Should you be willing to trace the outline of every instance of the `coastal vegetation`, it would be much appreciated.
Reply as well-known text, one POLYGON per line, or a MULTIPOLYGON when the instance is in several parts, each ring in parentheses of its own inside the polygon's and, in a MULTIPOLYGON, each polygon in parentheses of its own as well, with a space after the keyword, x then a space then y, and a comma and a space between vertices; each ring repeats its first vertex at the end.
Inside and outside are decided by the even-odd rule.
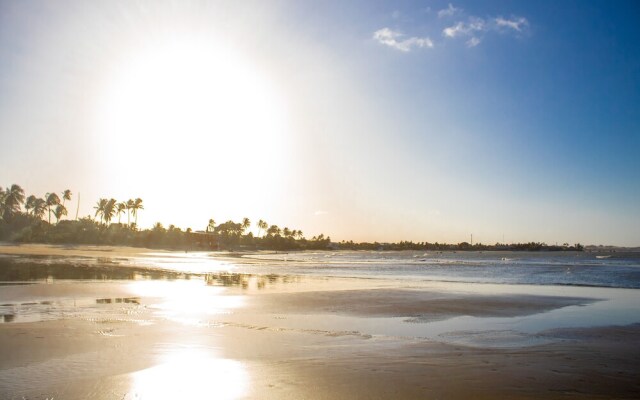
POLYGON ((331 238, 322 234, 307 238, 301 230, 270 224, 261 219, 254 223, 257 235, 250 231, 252 223, 248 217, 239 222, 229 221, 218 223, 211 217, 203 230, 182 229, 174 225, 165 226, 158 221, 151 229, 140 229, 137 223, 139 214, 144 208, 144 201, 140 198, 119 201, 113 198, 100 198, 94 205, 95 214, 80 218, 68 219, 67 202, 71 201, 73 194, 70 190, 46 193, 42 198, 32 195, 26 196, 22 186, 14 184, 4 189, 0 186, 0 241, 32 243, 115 245, 192 250, 368 250, 420 250, 465 251, 514 250, 533 251, 582 251, 583 247, 579 244, 549 245, 537 242, 510 244, 497 243, 492 245, 463 243, 454 244, 405 241, 395 243, 363 242, 358 243, 351 241, 332 242, 331 238), (126 214, 126 223, 122 220, 126 214))

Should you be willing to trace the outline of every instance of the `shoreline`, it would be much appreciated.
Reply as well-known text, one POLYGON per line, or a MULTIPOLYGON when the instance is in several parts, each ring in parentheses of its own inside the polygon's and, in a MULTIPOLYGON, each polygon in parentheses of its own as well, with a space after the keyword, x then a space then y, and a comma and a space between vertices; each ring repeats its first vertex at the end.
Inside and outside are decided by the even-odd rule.
MULTIPOLYGON (((593 327, 595 314, 611 316, 627 307, 638 308, 639 290, 431 282, 272 274, 251 264, 255 274, 225 272, 212 278, 161 275, 129 279, 44 280, 0 286, 0 310, 15 312, 14 319, 0 323, 0 397, 11 399, 33 398, 98 399, 174 398, 180 396, 202 397, 202 393, 217 393, 216 398, 238 399, 425 398, 559 398, 640 397, 640 318, 623 326, 605 319, 593 327)), ((116 249, 101 252, 85 248, 62 251, 63 258, 82 257, 95 261, 106 253, 109 257, 150 258, 148 253, 116 249)), ((191 260, 189 255, 152 251, 155 257, 173 263, 191 260)), ((108 263, 95 269, 127 271, 131 266, 108 263)))

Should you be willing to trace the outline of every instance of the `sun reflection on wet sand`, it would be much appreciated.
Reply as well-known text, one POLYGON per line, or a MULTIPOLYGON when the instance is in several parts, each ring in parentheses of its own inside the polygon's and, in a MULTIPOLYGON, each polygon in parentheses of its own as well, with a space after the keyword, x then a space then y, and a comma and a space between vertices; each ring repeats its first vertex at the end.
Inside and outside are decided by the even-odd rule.
POLYGON ((192 324, 197 324, 201 318, 208 315, 228 313, 233 309, 241 307, 244 301, 244 296, 226 294, 227 289, 223 287, 215 287, 204 285, 200 279, 193 281, 174 281, 170 282, 148 281, 142 281, 131 283, 130 288, 132 292, 141 297, 159 299, 155 302, 153 299, 148 308, 158 311, 160 315, 177 322, 192 324))
MULTIPOLYGON (((221 399, 237 399, 246 395, 249 377, 244 365, 238 361, 219 357, 210 347, 187 344, 182 340, 191 341, 186 337, 176 337, 184 344, 161 345, 157 365, 131 374, 132 381, 131 388, 124 399, 200 399, 204 398, 221 399)), ((132 282, 129 288, 131 292, 147 300, 147 307, 160 317, 185 325, 200 325, 211 315, 228 313, 244 304, 244 296, 231 294, 229 288, 208 285, 200 279, 176 281, 142 281, 132 282)))
POLYGON ((168 351, 161 356, 158 365, 131 374, 132 380, 132 389, 124 398, 125 400, 144 399, 162 400, 167 399, 201 399, 206 398, 226 400, 235 399, 245 396, 248 388, 249 376, 243 364, 234 360, 214 357, 207 349, 196 347, 182 346, 168 351))

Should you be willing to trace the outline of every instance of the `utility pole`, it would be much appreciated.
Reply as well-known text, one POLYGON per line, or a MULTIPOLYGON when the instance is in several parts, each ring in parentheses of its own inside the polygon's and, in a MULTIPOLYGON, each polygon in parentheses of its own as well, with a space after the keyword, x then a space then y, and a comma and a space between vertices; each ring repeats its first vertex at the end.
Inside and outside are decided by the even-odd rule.
POLYGON ((471 246, 473 246, 473 234, 471 234, 471 246))
POLYGON ((78 219, 79 208, 80 202, 80 193, 78 193, 78 198, 76 214, 76 222, 78 219))

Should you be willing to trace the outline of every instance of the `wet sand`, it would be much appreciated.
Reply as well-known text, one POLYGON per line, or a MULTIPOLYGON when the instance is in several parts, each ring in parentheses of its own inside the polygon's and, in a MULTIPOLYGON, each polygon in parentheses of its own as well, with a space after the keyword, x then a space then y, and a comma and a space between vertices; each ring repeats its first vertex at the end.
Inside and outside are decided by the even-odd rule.
POLYGON ((76 257, 110 257, 139 256, 151 251, 159 253, 163 253, 170 254, 171 252, 160 250, 153 250, 142 248, 118 246, 67 245, 33 244, 0 243, 0 254, 11 255, 55 256, 76 257))
POLYGON ((288 293, 265 296, 257 306, 269 311, 277 310, 290 313, 333 313, 350 315, 378 317, 413 317, 426 320, 445 319, 460 315, 475 316, 497 316, 510 317, 539 313, 561 307, 576 305, 586 305, 595 299, 570 297, 523 295, 481 295, 461 294, 415 289, 361 289, 359 290, 313 291, 301 293, 288 293))
POLYGON ((554 295, 527 292, 526 288, 510 288, 515 293, 500 293, 457 285, 455 291, 427 284, 375 280, 229 274, 185 278, 160 277, 131 280, 75 280, 67 279, 0 286, 0 306, 11 318, 0 325, 0 399, 118 399, 199 398, 322 399, 351 398, 374 399, 396 398, 483 399, 508 398, 524 399, 543 398, 640 398, 640 325, 544 329, 531 333, 506 330, 460 331, 453 324, 443 335, 431 329, 462 318, 474 321, 509 321, 545 313, 582 310, 602 303, 601 295, 585 296, 590 290, 576 290, 554 295))

